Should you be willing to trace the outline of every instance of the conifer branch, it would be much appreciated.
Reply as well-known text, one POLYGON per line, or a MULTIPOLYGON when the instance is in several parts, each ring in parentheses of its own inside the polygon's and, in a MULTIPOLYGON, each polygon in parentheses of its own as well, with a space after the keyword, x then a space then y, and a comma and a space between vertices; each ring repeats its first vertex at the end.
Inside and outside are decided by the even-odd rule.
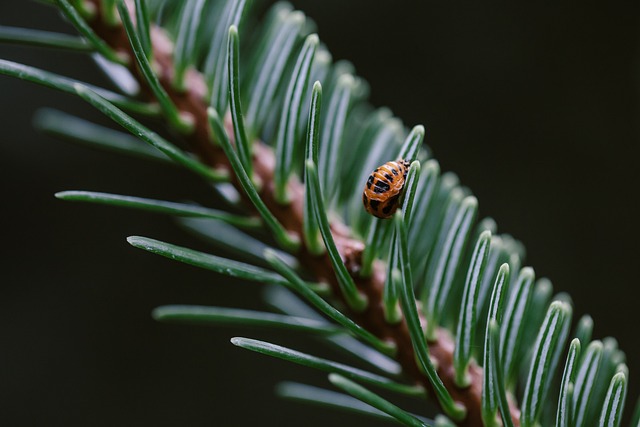
MULTIPOLYGON (((404 318, 397 323, 391 324, 385 320, 383 296, 387 273, 382 262, 374 261, 370 275, 364 278, 360 274, 365 244, 354 237, 348 226, 335 220, 331 223, 331 231, 340 255, 360 292, 364 295, 369 303, 364 311, 348 313, 352 319, 381 339, 387 341, 397 349, 395 356, 409 379, 424 387, 433 395, 433 386, 417 366, 408 326, 404 318)), ((148 55, 152 60, 158 81, 180 114, 191 119, 193 126, 185 136, 190 148, 200 160, 214 170, 226 170, 233 177, 233 170, 221 146, 214 143, 207 116, 208 96, 207 84, 200 73, 190 68, 185 71, 183 87, 175 88, 174 45, 160 27, 152 25, 150 31, 152 53, 148 55)), ((455 402, 462 404, 466 409, 465 419, 455 421, 460 426, 483 426, 481 411, 483 369, 472 360, 468 366, 468 387, 458 387, 454 365, 454 340, 446 329, 438 327, 428 343, 429 354, 443 383, 455 402)), ((269 209, 288 232, 297 236, 303 243, 304 197, 304 186, 295 178, 289 180, 287 191, 289 198, 284 205, 277 195, 274 177, 276 161, 273 150, 263 141, 252 141, 252 166, 255 181, 261 183, 259 195, 269 209)), ((110 22, 102 13, 101 0, 86 0, 94 5, 95 14, 88 22, 93 31, 113 50, 130 58, 134 57, 124 26, 110 22)), ((331 261, 326 252, 318 255, 314 254, 303 244, 295 254, 301 264, 314 275, 314 279, 330 284, 334 297, 341 298, 342 293, 333 271, 331 261)), ((130 61, 127 66, 143 89, 147 98, 154 100, 153 92, 147 84, 142 72, 130 61)), ((519 407, 510 399, 510 410, 514 425, 519 427, 519 407)), ((231 119, 227 116, 224 123, 229 137, 234 135, 231 119)), ((234 185, 244 195, 237 179, 232 178, 234 185)), ((134 12, 132 3, 126 3, 132 16, 134 12)), ((421 315, 421 323, 425 326, 426 322, 421 315)))

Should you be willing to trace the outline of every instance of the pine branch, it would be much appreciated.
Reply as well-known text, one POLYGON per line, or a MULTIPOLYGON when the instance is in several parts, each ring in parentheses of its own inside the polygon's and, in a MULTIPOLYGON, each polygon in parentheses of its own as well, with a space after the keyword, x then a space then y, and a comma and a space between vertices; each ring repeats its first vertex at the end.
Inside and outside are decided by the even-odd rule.
MULTIPOLYGON (((333 220, 331 229, 336 246, 356 285, 369 302, 366 309, 361 312, 349 312, 355 321, 380 338, 393 344, 396 349, 396 358, 402 366, 407 376, 433 393, 432 385, 416 364, 414 352, 406 320, 402 318, 399 323, 391 324, 385 321, 383 297, 387 274, 382 263, 378 261, 373 263, 371 275, 367 277, 360 276, 364 243, 356 238, 346 225, 333 220)), ((182 117, 188 117, 193 125, 185 136, 191 149, 205 163, 215 170, 225 169, 233 176, 232 169, 224 152, 220 146, 212 143, 213 139, 207 117, 207 86, 202 74, 188 68, 180 78, 185 81, 179 88, 175 87, 173 44, 160 28, 153 25, 150 29, 152 51, 148 56, 153 59, 158 81, 182 117)), ((278 197, 274 180, 276 162, 273 150, 261 141, 253 141, 252 167, 255 181, 261 183, 260 197, 279 222, 291 233, 303 241, 304 201, 304 186, 295 179, 289 181, 287 191, 289 198, 288 203, 282 205, 282 197, 278 197)), ((456 402, 461 403, 467 410, 466 416, 456 422, 461 426, 482 426, 481 410, 483 370, 473 361, 468 368, 469 387, 456 386, 454 363, 454 341, 445 329, 437 328, 428 344, 429 352, 445 387, 456 402)), ((124 26, 111 23, 102 15, 101 0, 89 0, 95 7, 96 15, 88 22, 92 29, 114 51, 133 59, 134 55, 124 26)), ((296 256, 301 264, 314 274, 316 280, 330 283, 334 296, 338 298, 342 295, 328 254, 314 255, 303 244, 296 256)), ((154 99, 153 93, 140 70, 130 60, 128 66, 150 99, 154 99)), ((519 426, 519 409, 510 401, 510 410, 514 425, 519 426)), ((232 121, 228 117, 225 123, 228 135, 234 135, 232 121)), ((240 189, 238 181, 234 179, 234 185, 240 189)))

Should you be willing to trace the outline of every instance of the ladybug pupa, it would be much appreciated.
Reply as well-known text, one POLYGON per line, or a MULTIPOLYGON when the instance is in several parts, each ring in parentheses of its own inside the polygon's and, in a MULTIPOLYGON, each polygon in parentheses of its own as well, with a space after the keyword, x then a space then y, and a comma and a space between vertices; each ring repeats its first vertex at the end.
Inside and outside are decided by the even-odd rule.
POLYGON ((408 160, 401 159, 394 161, 390 161, 380 166, 374 170, 368 178, 363 191, 363 203, 367 212, 379 218, 385 219, 391 217, 396 211, 400 203, 400 199, 405 183, 407 174, 410 164, 408 160))

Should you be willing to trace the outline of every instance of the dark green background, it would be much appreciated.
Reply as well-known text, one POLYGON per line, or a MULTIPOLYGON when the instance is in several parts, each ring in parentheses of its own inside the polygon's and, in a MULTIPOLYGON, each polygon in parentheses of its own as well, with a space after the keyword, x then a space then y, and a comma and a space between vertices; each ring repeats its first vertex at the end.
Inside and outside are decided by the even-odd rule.
MULTIPOLYGON (((615 335, 628 356, 632 385, 629 400, 638 397, 638 262, 640 179, 638 172, 640 49, 638 5, 517 5, 505 3, 330 1, 294 1, 318 23, 320 36, 336 57, 349 59, 372 86, 372 103, 389 106, 407 125, 426 124, 428 142, 444 170, 454 170, 479 198, 482 214, 495 217, 501 230, 520 238, 529 249, 526 264, 553 281, 556 291, 569 291, 575 303, 575 317, 589 312, 596 320, 595 337, 615 335)), ((2 228, 0 306, 0 424, 16 426, 255 425, 264 418, 272 426, 375 425, 368 420, 285 402, 272 398, 271 388, 280 378, 323 383, 323 375, 234 348, 227 339, 237 334, 266 338, 333 357, 337 355, 304 339, 229 328, 213 329, 158 324, 150 319, 150 309, 161 304, 180 303, 259 307, 257 285, 241 284, 132 249, 123 238, 138 234, 201 248, 205 246, 178 231, 167 218, 108 208, 63 203, 54 199, 53 192, 69 189, 88 189, 178 200, 193 199, 207 204, 208 188, 187 173, 70 145, 35 133, 29 125, 36 107, 56 107, 105 122, 82 102, 56 92, 0 76, 0 180, 3 199, 0 220, 2 228)), ((91 61, 78 55, 26 48, 1 46, 0 56, 104 84, 91 61)), ((51 10, 34 2, 0 1, 0 24, 70 31, 51 10)))

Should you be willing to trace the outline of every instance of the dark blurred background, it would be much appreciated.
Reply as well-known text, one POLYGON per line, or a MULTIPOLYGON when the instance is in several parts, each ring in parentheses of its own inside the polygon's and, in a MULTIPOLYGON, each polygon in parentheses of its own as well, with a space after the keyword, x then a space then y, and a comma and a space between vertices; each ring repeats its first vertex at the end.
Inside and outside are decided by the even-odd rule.
MULTIPOLYGON (((556 291, 569 291, 575 303, 575 318, 589 312, 595 320, 595 338, 614 335, 626 353, 631 374, 630 403, 636 400, 640 389, 637 303, 640 182, 638 160, 640 136, 639 83, 640 4, 553 5, 494 2, 469 3, 419 2, 321 1, 293 1, 317 22, 320 36, 337 59, 349 59, 371 84, 373 105, 390 107, 407 125, 426 124, 428 142, 444 170, 454 170, 479 198, 482 214, 496 218, 500 229, 525 242, 528 252, 526 264, 553 281, 556 291)), ((69 189, 88 189, 174 200, 191 199, 207 203, 207 186, 185 172, 55 141, 33 131, 30 122, 37 107, 57 107, 106 124, 105 120, 75 98, 17 80, 0 76, 0 186, 3 197, 0 219, 2 226, 0 308, 0 424, 16 426, 252 425, 295 426, 378 425, 370 420, 277 400, 271 392, 278 379, 324 382, 323 375, 235 348, 227 340, 234 335, 275 337, 258 331, 169 325, 153 322, 149 312, 159 304, 180 303, 258 307, 259 286, 242 284, 133 249, 124 242, 127 235, 138 234, 204 249, 203 245, 175 228, 170 219, 131 211, 56 201, 54 192, 69 189)), ((91 76, 92 83, 107 84, 87 57, 31 48, 0 46, 0 56, 77 77, 91 76)), ((52 10, 35 2, 0 1, 0 24, 71 32, 52 10)), ((276 337, 281 342, 306 350, 313 345, 294 337, 276 337)))

